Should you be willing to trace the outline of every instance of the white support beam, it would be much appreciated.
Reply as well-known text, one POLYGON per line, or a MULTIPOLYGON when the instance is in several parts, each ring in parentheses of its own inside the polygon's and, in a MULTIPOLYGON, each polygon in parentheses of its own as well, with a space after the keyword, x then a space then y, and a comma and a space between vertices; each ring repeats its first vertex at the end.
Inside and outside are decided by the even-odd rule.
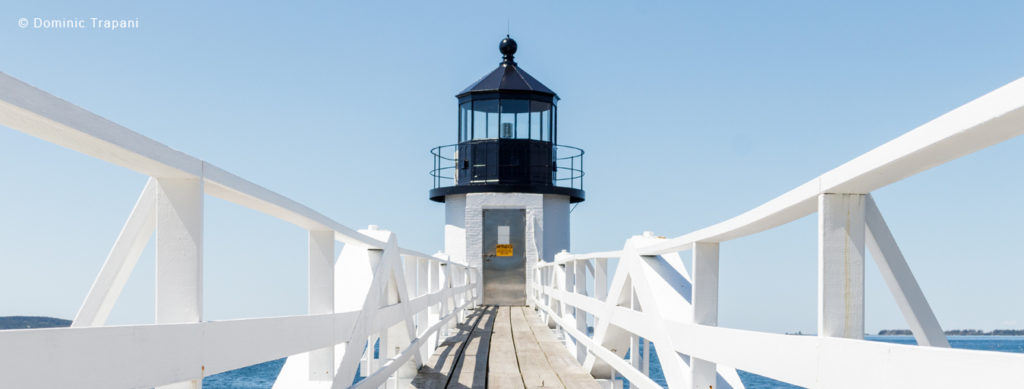
POLYGON ((818 271, 818 336, 853 338, 862 340, 864 332, 864 258, 865 226, 864 222, 865 194, 821 194, 819 198, 818 271))
MULTIPOLYGON (((719 258, 719 242, 698 242, 693 244, 692 255, 692 293, 693 323, 711 326, 717 326, 718 318, 719 258)), ((690 371, 694 388, 711 388, 717 383, 716 363, 691 356, 690 371)))
POLYGON ((203 238, 203 182, 199 179, 159 178, 157 182, 156 231, 156 324, 162 324, 198 322, 202 320, 202 260, 203 238))
POLYGON ((84 327, 103 326, 109 315, 134 269, 142 252, 151 238, 156 227, 156 181, 151 178, 147 182, 135 205, 108 255, 106 260, 70 327, 84 327))
POLYGON ((947 339, 922 290, 918 284, 872 196, 867 195, 865 220, 867 227, 867 245, 880 272, 909 326, 918 344, 923 346, 950 347, 947 339))
MULTIPOLYGON (((638 370, 641 368, 640 345, 640 340, 641 336, 637 333, 630 333, 630 363, 633 368, 638 370)), ((631 284, 629 289, 630 301, 630 309, 638 312, 640 309, 639 297, 637 296, 636 287, 631 284)))
MULTIPOLYGON (((586 275, 587 269, 585 260, 575 260, 574 289, 576 294, 586 296, 586 275)), ((574 307, 573 310, 576 321, 576 328, 582 333, 587 334, 587 313, 578 307, 574 307)), ((587 355, 587 350, 581 341, 576 341, 576 355, 578 362, 582 363, 585 359, 587 355)))
MULTIPOLYGON (((413 260, 416 262, 417 285, 417 295, 422 296, 426 296, 430 294, 429 283, 430 261, 426 259, 417 258, 413 260)), ((434 323, 430 320, 429 313, 433 306, 429 306, 419 311, 416 316, 417 334, 418 338, 424 336, 428 328, 434 323)), ((420 349, 420 360, 428 360, 436 346, 433 338, 427 338, 420 349)))
MULTIPOLYGON (((202 321, 202 261, 203 239, 203 180, 191 178, 157 178, 156 233, 156 324, 195 323, 202 321)), ((193 380, 165 386, 162 388, 201 388, 204 371, 194 371, 193 380)))
MULTIPOLYGON (((334 313, 334 256, 335 234, 333 230, 314 230, 308 232, 308 313, 312 315, 334 313)), ((334 346, 309 351, 309 381, 329 381, 333 380, 335 368, 334 357, 334 346)))
POLYGON ((596 258, 595 261, 594 283, 595 289, 594 297, 602 301, 606 300, 608 293, 608 258, 596 258))

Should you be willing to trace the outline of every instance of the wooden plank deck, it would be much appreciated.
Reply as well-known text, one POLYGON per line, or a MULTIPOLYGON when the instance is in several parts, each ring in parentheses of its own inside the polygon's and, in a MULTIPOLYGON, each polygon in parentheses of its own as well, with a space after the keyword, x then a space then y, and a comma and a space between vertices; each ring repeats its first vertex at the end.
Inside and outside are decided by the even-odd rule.
POLYGON ((442 343, 412 382, 411 387, 433 389, 462 388, 486 388, 509 389, 542 388, 599 389, 600 385, 580 366, 576 360, 540 319, 532 308, 513 306, 482 306, 473 311, 465 323, 459 325, 458 332, 442 343))

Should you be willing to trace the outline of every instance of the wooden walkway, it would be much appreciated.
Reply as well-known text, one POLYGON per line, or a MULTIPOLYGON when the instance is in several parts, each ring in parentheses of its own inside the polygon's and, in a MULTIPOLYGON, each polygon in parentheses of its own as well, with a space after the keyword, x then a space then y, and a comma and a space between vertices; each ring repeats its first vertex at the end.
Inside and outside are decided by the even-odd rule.
POLYGON ((564 345, 529 307, 483 306, 476 309, 465 322, 459 325, 457 334, 450 337, 441 344, 413 381, 411 387, 432 389, 453 388, 495 388, 500 389, 523 388, 575 388, 597 389, 602 388, 578 363, 569 353, 564 345))

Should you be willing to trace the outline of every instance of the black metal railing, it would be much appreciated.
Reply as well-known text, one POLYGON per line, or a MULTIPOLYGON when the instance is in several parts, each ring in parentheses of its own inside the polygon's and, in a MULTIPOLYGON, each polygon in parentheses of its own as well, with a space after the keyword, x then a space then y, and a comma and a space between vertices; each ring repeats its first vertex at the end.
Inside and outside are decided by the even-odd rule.
MULTIPOLYGON (((552 151, 552 173, 551 185, 561 187, 583 190, 583 180, 585 173, 583 169, 583 159, 584 151, 576 147, 564 145, 554 145, 552 151)), ((436 147, 430 150, 433 157, 433 168, 430 172, 433 182, 433 189, 458 185, 460 170, 464 171, 467 169, 459 169, 458 144, 450 144, 436 147)))

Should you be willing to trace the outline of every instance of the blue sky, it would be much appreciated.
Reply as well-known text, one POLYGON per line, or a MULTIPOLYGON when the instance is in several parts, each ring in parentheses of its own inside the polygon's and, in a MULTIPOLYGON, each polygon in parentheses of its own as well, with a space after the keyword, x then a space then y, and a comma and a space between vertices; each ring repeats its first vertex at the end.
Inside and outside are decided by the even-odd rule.
MULTIPOLYGON (((443 206, 427 200, 431 147, 456 141, 456 93, 498 65, 497 43, 509 26, 519 45, 518 64, 560 94, 559 141, 586 149, 587 201, 572 212, 574 251, 619 249, 627 237, 648 230, 667 236, 678 235, 733 217, 941 114, 1024 75, 1022 2, 850 2, 691 3, 675 2, 328 2, 300 5, 187 1, 154 3, 104 1, 44 2, 5 1, 0 10, 0 70, 143 134, 219 166, 304 203, 353 228, 375 223, 396 232, 402 245, 432 253, 442 245, 443 206), (140 28, 122 31, 21 29, 16 22, 21 18, 139 18, 140 28)), ((874 195, 944 328, 1024 328, 1023 259, 1016 247, 1024 186, 1018 176, 1024 142, 1018 138, 879 190, 874 195)), ((32 314, 72 318, 147 178, 135 173, 0 127, 0 297, 0 315, 32 314)), ((305 313, 305 231, 218 199, 208 198, 205 249, 205 317, 210 320, 305 313)), ((812 216, 761 234, 722 243, 721 325, 780 332, 815 330, 816 219, 812 216)), ((153 247, 148 248, 109 321, 116 324, 153 322, 153 247)), ((867 267, 867 330, 907 327, 870 261, 867 267)))

